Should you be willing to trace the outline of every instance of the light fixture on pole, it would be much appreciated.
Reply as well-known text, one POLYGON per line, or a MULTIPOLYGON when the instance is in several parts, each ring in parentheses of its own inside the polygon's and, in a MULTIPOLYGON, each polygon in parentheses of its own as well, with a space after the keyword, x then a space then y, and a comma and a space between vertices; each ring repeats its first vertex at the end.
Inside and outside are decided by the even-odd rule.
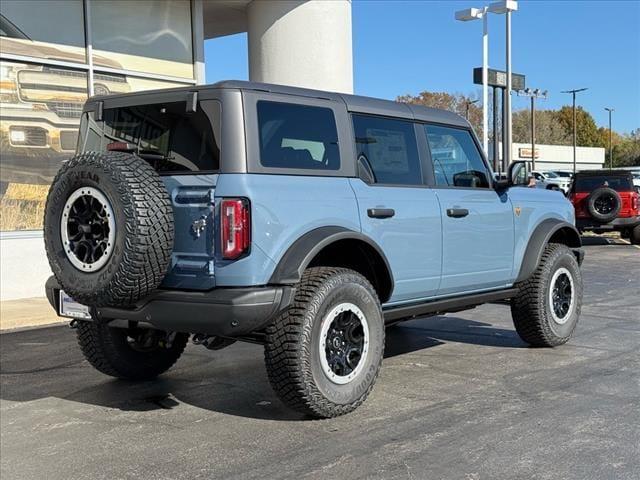
POLYGON ((576 161, 577 139, 577 126, 576 103, 576 93, 582 92, 587 90, 589 88, 580 88, 582 89, 577 89, 565 91, 560 92, 565 93, 572 94, 572 99, 573 121, 573 172, 575 176, 576 171, 576 167, 577 159, 576 161))
POLYGON ((465 117, 468 121, 469 117, 469 109, 470 105, 477 103, 479 101, 478 99, 474 100, 470 100, 466 99, 465 102, 465 117))
POLYGON ((543 91, 537 89, 525 88, 527 89, 517 91, 518 96, 530 97, 531 105, 531 150, 532 166, 532 170, 536 170, 535 160, 536 156, 535 147, 535 132, 536 128, 535 123, 535 98, 547 99, 547 90, 543 91))
POLYGON ((614 168, 613 167, 612 141, 612 112, 616 110, 605 106, 605 110, 608 111, 609 117, 609 161, 610 169, 614 168))
POLYGON ((510 164, 512 160, 512 113, 511 104, 512 76, 511 53, 511 13, 518 10, 518 6, 517 1, 513 0, 505 0, 497 2, 491 3, 488 8, 489 12, 497 14, 506 14, 506 58, 507 84, 504 99, 504 124, 503 126, 505 134, 504 136, 506 145, 503 145, 503 155, 506 165, 510 164))
POLYGON ((459 11, 455 13, 455 19, 459 21, 469 21, 483 19, 483 64, 482 68, 483 102, 483 147, 486 155, 488 156, 488 27, 487 16, 488 6, 481 8, 471 8, 459 11))

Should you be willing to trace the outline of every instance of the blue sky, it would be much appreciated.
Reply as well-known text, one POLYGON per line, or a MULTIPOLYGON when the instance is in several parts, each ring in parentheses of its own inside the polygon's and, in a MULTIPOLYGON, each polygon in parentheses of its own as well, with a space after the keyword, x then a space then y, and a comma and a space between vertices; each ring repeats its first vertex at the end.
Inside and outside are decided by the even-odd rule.
MULTIPOLYGON (((570 96, 559 92, 568 89, 588 87, 589 91, 579 94, 577 103, 592 113, 598 125, 607 126, 608 118, 605 106, 614 107, 613 129, 622 133, 640 127, 640 1, 562 1, 524 0, 519 2, 519 11, 512 16, 512 55, 514 72, 527 75, 527 85, 549 91, 549 98, 538 102, 539 108, 555 108, 570 104, 570 96)), ((356 94, 392 99, 403 94, 416 94, 423 90, 457 92, 480 95, 479 87, 472 84, 472 67, 481 66, 481 46, 482 22, 456 22, 453 17, 456 10, 472 6, 483 6, 470 1, 419 1, 354 0, 353 5, 354 86, 356 94)), ((205 48, 207 81, 248 78, 246 33, 206 41, 205 48)), ((504 69, 504 16, 491 15, 489 21, 490 67, 504 69)), ((528 107, 528 99, 514 97, 513 104, 515 109, 528 107)))

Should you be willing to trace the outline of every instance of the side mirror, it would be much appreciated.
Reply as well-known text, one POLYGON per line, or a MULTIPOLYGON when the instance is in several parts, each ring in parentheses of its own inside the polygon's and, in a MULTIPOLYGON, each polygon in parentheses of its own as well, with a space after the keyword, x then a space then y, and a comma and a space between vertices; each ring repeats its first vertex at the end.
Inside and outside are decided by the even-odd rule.
POLYGON ((508 170, 507 178, 511 186, 529 186, 530 173, 528 165, 525 161, 517 161, 510 164, 508 170))
POLYGON ((509 166, 506 177, 501 176, 495 179, 493 183, 495 190, 503 190, 513 186, 528 186, 531 174, 528 166, 525 161, 516 161, 509 166))

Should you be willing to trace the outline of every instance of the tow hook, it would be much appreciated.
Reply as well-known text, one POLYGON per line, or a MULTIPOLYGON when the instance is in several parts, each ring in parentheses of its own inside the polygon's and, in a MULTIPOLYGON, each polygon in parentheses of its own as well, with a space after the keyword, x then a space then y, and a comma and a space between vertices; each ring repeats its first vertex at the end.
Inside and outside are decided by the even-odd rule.
POLYGON ((208 350, 220 350, 236 342, 235 339, 226 338, 213 335, 199 334, 195 334, 192 338, 193 344, 197 345, 201 345, 205 346, 208 350))
POLYGON ((74 319, 70 321, 69 326, 70 329, 77 329, 78 327, 78 320, 74 319))

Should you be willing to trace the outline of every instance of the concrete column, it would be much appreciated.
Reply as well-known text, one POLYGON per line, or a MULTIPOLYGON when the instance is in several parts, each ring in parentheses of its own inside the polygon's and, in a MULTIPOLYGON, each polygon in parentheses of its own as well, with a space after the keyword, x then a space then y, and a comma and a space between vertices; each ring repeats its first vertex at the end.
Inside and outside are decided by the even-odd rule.
POLYGON ((307 1, 291 0, 253 0, 247 9, 249 54, 249 76, 252 81, 281 84, 348 93, 353 93, 353 75, 351 5, 350 0, 311 0, 307 1))

